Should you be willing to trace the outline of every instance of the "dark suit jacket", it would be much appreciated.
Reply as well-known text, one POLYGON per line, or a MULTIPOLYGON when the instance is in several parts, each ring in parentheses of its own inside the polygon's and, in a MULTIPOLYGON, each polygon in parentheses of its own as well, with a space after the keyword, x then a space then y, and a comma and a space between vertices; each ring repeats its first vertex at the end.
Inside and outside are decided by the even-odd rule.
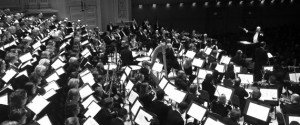
POLYGON ((150 111, 157 115, 157 117, 160 123, 160 125, 164 125, 165 122, 167 118, 168 113, 171 108, 167 106, 167 105, 160 101, 156 100, 154 101, 153 102, 151 108, 151 110, 150 111))
POLYGON ((244 97, 248 97, 249 96, 247 91, 243 88, 238 86, 235 86, 233 87, 235 91, 234 90, 234 95, 237 95, 239 98, 240 103, 240 107, 242 110, 242 112, 245 106, 245 104, 246 102, 244 97))
POLYGON ((109 124, 113 117, 110 112, 108 108, 104 108, 104 106, 95 116, 94 118, 99 124, 104 125, 109 125, 109 124))
POLYGON ((291 104, 284 104, 286 105, 281 104, 280 106, 282 110, 283 114, 295 114, 300 115, 300 103, 295 103, 291 104))
POLYGON ((268 59, 267 52, 264 48, 260 47, 256 49, 255 52, 255 66, 262 66, 267 64, 268 59))
POLYGON ((181 116, 181 115, 178 111, 174 110, 172 110, 168 112, 167 121, 166 125, 184 125, 184 121, 182 117, 181 116))
POLYGON ((202 90, 207 91, 210 97, 210 101, 213 101, 215 99, 214 94, 216 90, 216 88, 212 85, 213 84, 208 81, 206 81, 204 80, 202 84, 202 90))
POLYGON ((124 125, 124 123, 121 119, 117 118, 113 118, 110 122, 110 125, 124 125))
POLYGON ((224 117, 222 120, 222 122, 226 124, 227 125, 239 125, 239 123, 238 122, 231 119, 232 118, 224 117))
POLYGON ((132 65, 133 63, 133 58, 132 53, 128 48, 124 48, 126 49, 121 50, 121 55, 122 65, 125 66, 132 65))
POLYGON ((218 102, 214 101, 212 103, 212 107, 211 111, 222 116, 222 117, 226 117, 231 109, 231 107, 227 105, 224 106, 224 105, 218 102))

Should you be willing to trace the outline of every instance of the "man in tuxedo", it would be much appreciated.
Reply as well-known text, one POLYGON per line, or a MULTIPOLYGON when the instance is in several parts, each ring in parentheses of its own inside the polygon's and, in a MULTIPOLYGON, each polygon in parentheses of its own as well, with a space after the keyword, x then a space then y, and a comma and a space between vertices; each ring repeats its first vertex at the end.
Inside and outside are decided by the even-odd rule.
POLYGON ((266 45, 266 43, 265 42, 261 42, 260 45, 260 46, 258 49, 257 47, 255 51, 255 55, 254 59, 255 57, 254 63, 255 61, 254 70, 254 81, 261 81, 262 79, 262 74, 261 69, 262 71, 262 66, 267 65, 268 59, 267 50, 265 49, 266 45))
POLYGON ((151 112, 152 112, 157 115, 157 117, 159 121, 160 125, 165 125, 165 122, 167 118, 168 113, 171 108, 172 107, 169 107, 163 102, 165 93, 162 89, 158 90, 156 93, 156 98, 157 96, 156 100, 153 101, 151 108, 151 112))
POLYGON ((241 80, 240 78, 236 78, 234 81, 234 87, 233 87, 235 91, 234 90, 234 95, 237 95, 239 98, 241 112, 242 110, 243 112, 245 105, 246 102, 245 97, 247 97, 250 95, 248 93, 244 88, 240 87, 241 80))
POLYGON ((178 104, 178 109, 169 111, 168 113, 166 125, 184 125, 184 121, 182 117, 181 116, 187 109, 188 108, 188 104, 186 102, 182 102, 178 104))
POLYGON ((123 49, 121 50, 120 55, 121 53, 122 66, 134 65, 132 64, 134 64, 134 60, 132 59, 134 59, 132 53, 129 49, 129 45, 127 44, 125 44, 123 49))
POLYGON ((263 33, 261 30, 261 27, 259 26, 257 26, 255 31, 248 31, 247 29, 243 28, 243 30, 247 33, 252 34, 250 35, 254 37, 252 37, 252 42, 255 44, 261 42, 263 39, 264 34, 263 33))

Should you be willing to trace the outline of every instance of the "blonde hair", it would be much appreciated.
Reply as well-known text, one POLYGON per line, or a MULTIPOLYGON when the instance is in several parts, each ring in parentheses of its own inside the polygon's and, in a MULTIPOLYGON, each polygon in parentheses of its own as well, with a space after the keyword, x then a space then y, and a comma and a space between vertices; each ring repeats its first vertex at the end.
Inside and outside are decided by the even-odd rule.
POLYGON ((38 65, 43 65, 47 67, 50 65, 50 60, 48 59, 42 59, 40 60, 38 65))
POLYGON ((79 86, 79 80, 80 79, 72 78, 68 81, 68 85, 70 89, 74 88, 78 88, 79 86))
POLYGON ((47 68, 45 67, 47 66, 41 65, 37 65, 34 70, 34 71, 37 75, 42 76, 42 72, 45 72, 47 68))

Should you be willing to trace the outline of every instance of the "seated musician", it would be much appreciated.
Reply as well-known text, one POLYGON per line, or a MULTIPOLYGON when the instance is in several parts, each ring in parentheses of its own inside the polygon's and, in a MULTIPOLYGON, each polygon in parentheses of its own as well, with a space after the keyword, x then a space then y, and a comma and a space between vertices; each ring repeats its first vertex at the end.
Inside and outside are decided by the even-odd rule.
POLYGON ((229 117, 224 117, 222 120, 225 124, 230 125, 239 125, 239 123, 238 122, 241 116, 241 111, 237 109, 232 109, 229 114, 229 117))
POLYGON ((123 49, 122 49, 120 53, 122 62, 122 66, 134 65, 135 63, 134 64, 134 59, 132 53, 132 51, 130 51, 129 46, 128 44, 125 44, 123 49))
POLYGON ((190 83, 189 82, 186 78, 186 75, 184 71, 180 70, 179 72, 178 70, 177 77, 175 79, 175 85, 176 85, 178 89, 185 91, 187 91, 189 87, 190 83))
POLYGON ((226 117, 228 114, 232 109, 229 105, 226 104, 226 96, 223 94, 221 94, 218 98, 218 100, 217 101, 213 101, 211 105, 211 110, 212 112, 217 114, 223 117, 226 117))
POLYGON ((231 61, 236 65, 246 67, 246 64, 245 59, 244 59, 242 50, 237 50, 237 51, 234 57, 232 57, 231 61))
POLYGON ((171 68, 173 68, 177 70, 181 69, 180 68, 180 66, 178 62, 176 57, 175 57, 171 42, 171 39, 167 39, 166 42, 167 42, 166 53, 166 57, 167 69, 168 73, 170 72, 171 68))
POLYGON ((300 115, 300 96, 298 94, 295 94, 291 95, 291 102, 286 102, 282 97, 280 100, 280 109, 282 110, 277 110, 277 115, 276 113, 278 124, 280 125, 284 125, 284 116, 288 114, 299 115, 300 115))

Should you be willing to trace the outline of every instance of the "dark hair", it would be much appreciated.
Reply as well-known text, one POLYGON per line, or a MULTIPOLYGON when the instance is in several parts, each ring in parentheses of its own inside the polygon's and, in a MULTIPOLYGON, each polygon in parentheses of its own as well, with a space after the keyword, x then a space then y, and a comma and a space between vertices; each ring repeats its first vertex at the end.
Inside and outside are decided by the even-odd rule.
POLYGON ((156 96, 158 100, 163 100, 164 98, 165 92, 161 89, 160 89, 156 92, 156 96))
POLYGON ((188 104, 186 102, 182 102, 178 104, 178 108, 181 110, 186 110, 188 108, 188 104))
POLYGON ((31 82, 27 82, 24 86, 24 90, 27 92, 28 96, 34 95, 33 90, 35 86, 36 85, 31 82))
POLYGON ((122 117, 126 116, 128 112, 125 108, 121 108, 120 110, 119 108, 118 115, 118 116, 122 118, 122 117))
POLYGON ((236 86, 240 86, 241 82, 241 79, 238 77, 234 79, 236 80, 233 81, 235 81, 234 85, 236 86))
POLYGON ((9 120, 16 121, 20 121, 26 114, 26 112, 25 108, 14 108, 16 109, 12 109, 10 112, 9 116, 9 120))
POLYGON ((78 118, 79 117, 70 117, 65 120, 65 125, 80 125, 78 118))
POLYGON ((191 85, 189 91, 194 94, 196 94, 197 89, 197 85, 191 85))
POLYGON ((22 108, 23 106, 22 102, 26 99, 27 99, 27 94, 25 90, 23 89, 17 89, 15 92, 11 93, 10 98, 10 104, 11 108, 22 108))
POLYGON ((71 117, 77 116, 79 112, 80 112, 78 106, 79 108, 79 104, 76 102, 69 102, 71 103, 66 103, 65 110, 65 114, 66 118, 71 117))

